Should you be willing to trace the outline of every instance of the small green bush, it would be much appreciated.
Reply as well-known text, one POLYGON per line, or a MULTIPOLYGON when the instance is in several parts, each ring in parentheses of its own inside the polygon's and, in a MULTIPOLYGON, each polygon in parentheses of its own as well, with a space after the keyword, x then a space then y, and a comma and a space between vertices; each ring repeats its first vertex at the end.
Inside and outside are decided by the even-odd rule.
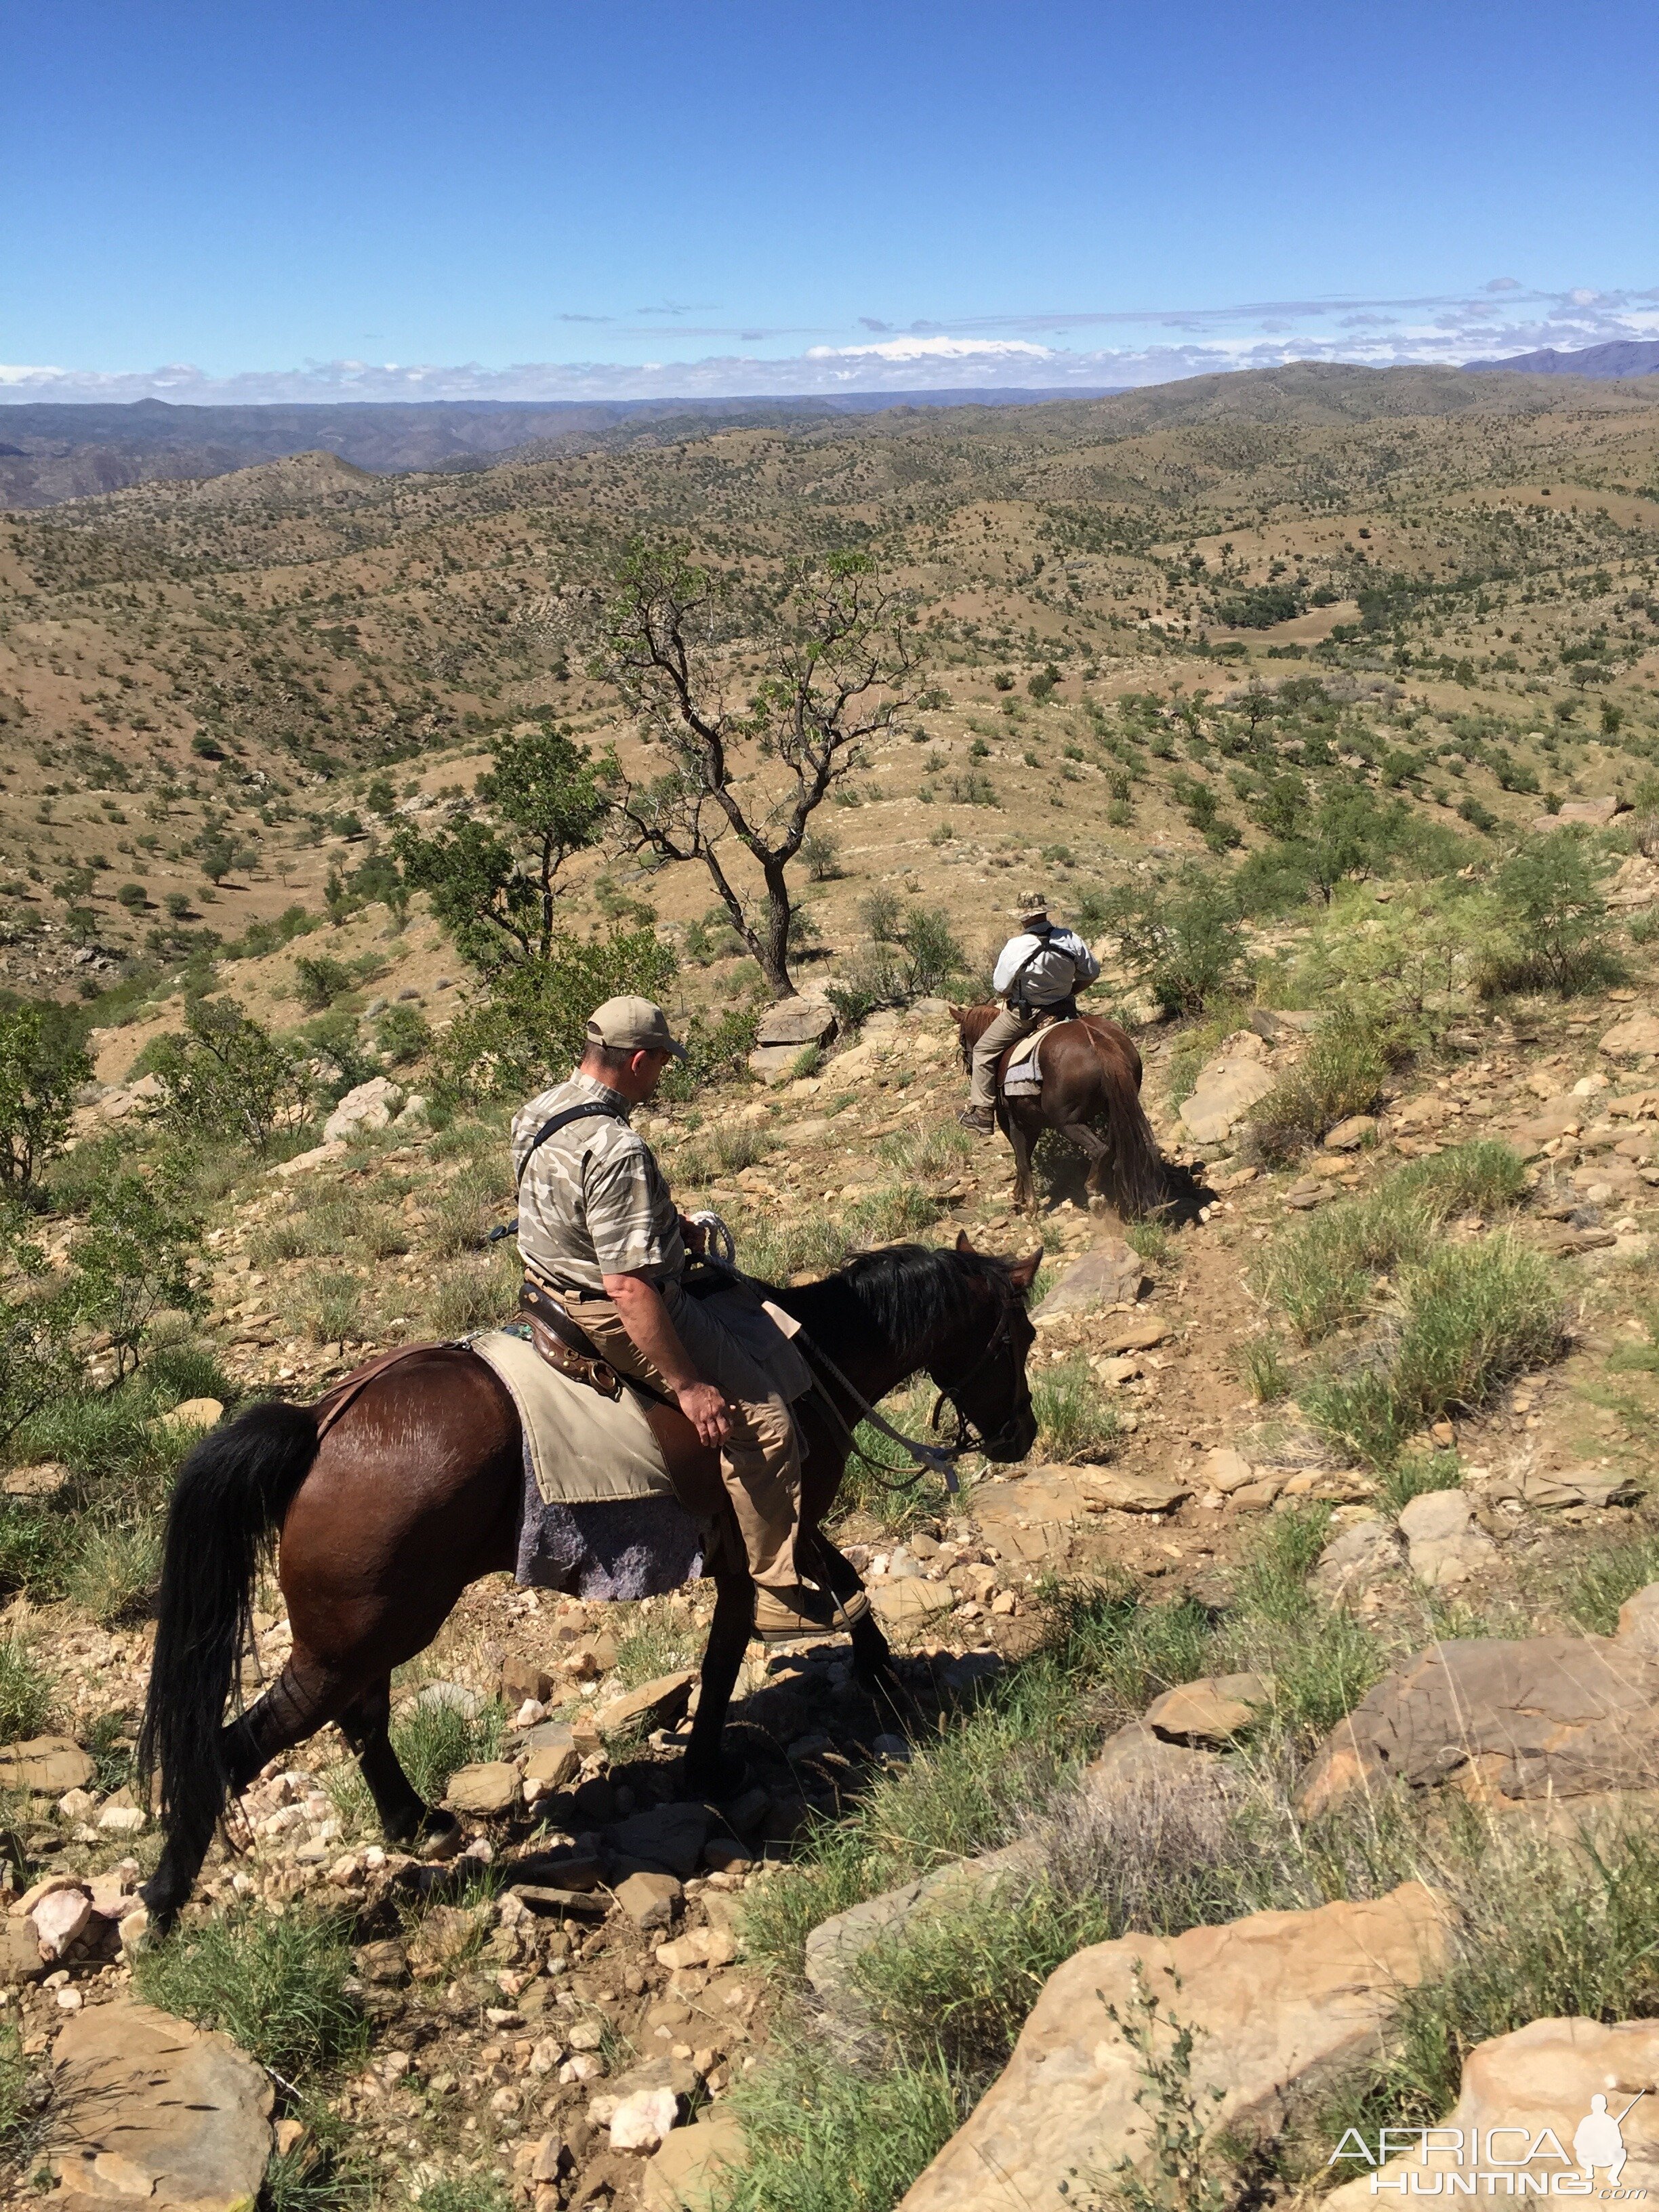
POLYGON ((1337 1015, 1322 1024, 1301 1060, 1250 1111, 1247 1125, 1249 1152, 1277 1165, 1291 1159, 1348 1117, 1372 1111, 1380 1102, 1382 1086, 1390 1068, 1401 1055, 1397 1044, 1365 1021, 1337 1015))
POLYGON ((0 1741, 15 1741, 39 1735, 43 1730, 51 1709, 51 1682, 27 1642, 15 1632, 0 1640, 0 1741))
POLYGON ((1121 1437, 1121 1425, 1115 1411, 1090 1373, 1086 1361, 1080 1357, 1043 1369, 1031 1379, 1031 1401, 1039 1425, 1038 1448, 1047 1461, 1053 1462, 1107 1459, 1114 1451, 1121 1437))
POLYGON ((158 1946, 141 1951, 134 1967, 135 1987, 143 2001, 228 2034, 262 2063, 292 2080, 362 2051, 366 2042, 364 2019, 345 1987, 352 1974, 349 1924, 338 1918, 291 1906, 281 1918, 256 1911, 236 1912, 180 1929, 158 1946))

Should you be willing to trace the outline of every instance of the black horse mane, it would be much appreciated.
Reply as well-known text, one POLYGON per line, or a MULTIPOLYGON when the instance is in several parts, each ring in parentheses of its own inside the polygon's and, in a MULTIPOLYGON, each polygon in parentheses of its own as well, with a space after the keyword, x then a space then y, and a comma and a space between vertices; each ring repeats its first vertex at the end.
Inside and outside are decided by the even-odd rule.
POLYGON ((1014 1297, 1008 1262, 993 1255, 910 1243, 886 1247, 857 1255, 839 1270, 815 1284, 775 1292, 778 1302, 801 1320, 808 1330, 856 1334, 884 1347, 923 1344, 947 1333, 971 1317, 979 1286, 988 1283, 1006 1297, 1014 1297))

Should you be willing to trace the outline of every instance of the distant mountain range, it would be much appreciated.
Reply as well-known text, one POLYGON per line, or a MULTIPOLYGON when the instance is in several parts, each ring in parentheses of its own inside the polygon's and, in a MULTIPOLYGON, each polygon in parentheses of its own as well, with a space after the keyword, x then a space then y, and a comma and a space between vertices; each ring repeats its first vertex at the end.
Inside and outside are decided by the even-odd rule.
POLYGON ((958 389, 811 396, 600 402, 454 402, 178 406, 151 398, 130 404, 0 403, 0 507, 38 507, 154 481, 210 477, 302 453, 325 451, 372 472, 389 472, 484 466, 527 447, 544 458, 610 441, 702 434, 710 429, 861 415, 898 409, 1012 405, 1109 396, 1121 386, 1083 390, 958 389))
POLYGON ((1464 364, 1468 370, 1579 375, 1603 380, 1659 374, 1659 341, 1608 341, 1578 351, 1564 352, 1549 348, 1500 359, 1475 360, 1464 364))

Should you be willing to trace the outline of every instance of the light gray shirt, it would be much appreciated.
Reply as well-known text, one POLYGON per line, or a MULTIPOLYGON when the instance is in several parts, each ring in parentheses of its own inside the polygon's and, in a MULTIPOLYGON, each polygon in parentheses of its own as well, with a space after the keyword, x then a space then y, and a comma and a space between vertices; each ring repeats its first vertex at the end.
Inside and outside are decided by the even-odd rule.
POLYGON ((1023 995, 1035 1007, 1058 1003, 1097 979, 1101 967, 1086 945, 1074 932, 1056 927, 1050 933, 1045 944, 1031 933, 1023 933, 1006 943, 994 970, 993 988, 1000 997, 1007 994, 1024 965, 1019 988, 1023 995))

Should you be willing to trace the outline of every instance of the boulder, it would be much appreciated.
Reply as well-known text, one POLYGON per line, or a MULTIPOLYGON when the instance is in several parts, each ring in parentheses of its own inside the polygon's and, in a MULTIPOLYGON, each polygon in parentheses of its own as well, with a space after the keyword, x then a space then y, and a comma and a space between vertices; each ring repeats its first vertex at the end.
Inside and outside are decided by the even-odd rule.
POLYGON ((631 1875, 617 1884, 614 1893, 617 1904, 637 1928, 647 1931, 670 1927, 684 1893, 680 1881, 669 1875, 642 1872, 631 1875))
POLYGON ((361 1131, 377 1131, 388 1127, 406 1097, 403 1087, 386 1077, 376 1076, 345 1092, 324 1124, 325 1143, 343 1143, 352 1133, 361 1131))
POLYGON ((1401 1993, 1437 1969, 1445 1954, 1447 1933, 1439 1903, 1422 1884, 1410 1883, 1375 1901, 1340 1902, 1308 1911, 1261 1912, 1226 1925, 1198 1927, 1173 1940, 1139 1934, 1083 1949, 1048 1978, 1002 2075, 902 2201, 900 2212, 1023 2212, 1068 2194, 1079 2171, 1107 2174, 1125 2156, 1143 2169, 1152 2162, 1153 2130, 1141 2059, 1107 2008, 1133 2022, 1147 2001, 1195 2032, 1191 2081, 1199 2107, 1215 2131, 1268 2139, 1283 2130, 1289 2106, 1371 2048, 1401 1993))
POLYGON ((1638 1009, 1623 1018, 1601 1038, 1599 1049, 1612 1057, 1635 1057, 1659 1053, 1659 1015, 1648 1009, 1638 1009))
POLYGON ((613 2150, 653 2153, 676 2127, 680 2106, 677 2094, 671 2087, 635 2090, 621 2099, 610 2123, 610 2142, 613 2150))
POLYGON ((70 1738, 48 1735, 0 1747, 0 1790, 21 1790, 57 1797, 69 1790, 88 1786, 95 1778, 96 1767, 91 1757, 70 1738))
POLYGON ((1391 1525, 1379 1517, 1356 1522, 1339 1530, 1325 1546, 1310 1577, 1310 1588, 1328 1603, 1335 1604, 1364 1594, 1384 1574, 1404 1565, 1401 1547, 1391 1525))
POLYGON ((1474 1501, 1460 1489, 1424 1492, 1412 1498, 1399 1514, 1399 1528, 1407 1542, 1408 1560, 1413 1573, 1428 1588, 1453 1587, 1497 1559, 1497 1547, 1475 1522, 1474 1501))
POLYGON ((1641 1638, 1558 1635, 1528 1639, 1480 1638, 1443 1642, 1409 1660, 1376 1685, 1327 1739, 1303 1776, 1297 1803, 1309 1817, 1358 1790, 1381 1789, 1399 1781, 1420 1792, 1447 1785, 1501 1808, 1548 1794, 1564 1799, 1659 1787, 1659 1657, 1640 1648, 1641 1638))
POLYGON ((343 1158, 347 1148, 343 1140, 333 1140, 313 1148, 276 1164, 266 1171, 270 1176, 287 1181, 303 1176, 343 1158))
POLYGON ((1192 1485, 1120 1468, 1101 1469, 1083 1470, 1080 1479, 1091 1510, 1111 1510, 1139 1513, 1159 1514, 1171 1510, 1192 1495, 1192 1485))
POLYGON ((1552 2179, 1589 2178, 1577 2193, 1601 2198, 1613 2195, 1609 2156, 1627 2158, 1617 2181, 1619 2197, 1640 2201, 1659 2189, 1659 2108, 1649 2091, 1659 2076, 1659 2024, 1648 2020, 1607 2025, 1585 2018, 1545 2018, 1475 2046, 1465 2060, 1458 2102, 1425 2142, 1380 2169, 1364 2167, 1322 2201, 1329 2212, 1372 2212, 1378 2204, 1402 2202, 1402 2194, 1450 2194, 1447 2169, 1459 2173, 1458 2187, 1519 2195, 1525 2181, 1540 2197, 1553 2194, 1552 2179), (1512 2158, 1491 2156, 1491 2130, 1512 2158), (1613 2120, 1612 2140, 1592 2123, 1599 2117, 1613 2120), (1478 2142, 1485 2154, 1471 2159, 1466 2149, 1478 2142))
POLYGON ((1097 1801, 1109 1796, 1154 1794, 1189 1788, 1195 1781, 1220 1778, 1224 1769, 1214 1753, 1172 1741, 1154 1733, 1141 1719, 1128 1723, 1108 1737, 1096 1758, 1083 1769, 1079 1788, 1097 1801))
POLYGON ((0 1482, 0 1492, 7 1496, 39 1498, 53 1496, 65 1486, 70 1479, 70 1469, 64 1463, 54 1462, 40 1462, 9 1470, 0 1482))
POLYGON ((794 1055, 810 1045, 823 1045, 832 1041, 836 1032, 836 1018, 833 1007, 824 1000, 797 996, 772 1005, 761 1018, 757 1030, 756 1044, 761 1048, 789 1048, 794 1055))
MULTIPOLYGON (((1081 1255, 1065 1272, 1034 1311, 1032 1319, 1038 1323, 1137 1298, 1146 1270, 1139 1255, 1125 1240, 1111 1239, 1081 1255)), ((1135 1348, 1127 1346, 1107 1347, 1114 1349, 1135 1348)))
POLYGON ((871 1584, 867 1592, 876 1617, 885 1626, 896 1630, 914 1629, 951 1610, 957 1600, 949 1584, 932 1583, 919 1577, 908 1577, 896 1582, 871 1584))
POLYGON ((684 1717, 697 1676, 694 1669, 682 1669, 653 1680, 638 1687, 607 1700, 595 1710, 594 1718, 601 1736, 608 1739, 637 1728, 651 1729, 674 1725, 684 1717))
POLYGON ((541 1723, 526 1733, 524 1779, 526 1785, 535 1784, 535 1794, 544 1795, 561 1789, 574 1778, 580 1766, 580 1756, 571 1728, 564 1723, 541 1723))
POLYGON ((1181 1109, 1180 1121, 1194 1141, 1202 1145, 1220 1142, 1252 1107, 1274 1088, 1278 1079, 1264 1041, 1253 1030, 1246 1030, 1226 1040, 1220 1051, 1200 1068, 1194 1089, 1181 1109))
POLYGON ((1359 1150, 1374 1140, 1377 1133, 1378 1123, 1374 1116, 1362 1114, 1350 1116, 1340 1121, 1328 1132, 1323 1140, 1325 1148, 1332 1152, 1348 1152, 1359 1150))
POLYGON ((203 1432, 215 1426, 223 1417, 225 1409, 222 1401, 210 1396, 185 1400, 159 1418, 158 1425, 174 1433, 203 1432))
POLYGON ((641 2212, 710 2212, 726 2197, 732 2177, 747 2163, 747 2152, 738 2117, 726 2106, 706 2108, 697 2124, 673 2131, 645 2167, 641 2198, 641 2212))
POLYGON ((513 1810, 520 1795, 520 1778, 516 1766, 506 1760, 464 1765, 451 1775, 444 1802, 450 1810, 478 1817, 495 1817, 513 1810))
POLYGON ((1202 1486, 1229 1496, 1258 1479, 1255 1468, 1237 1450, 1224 1447, 1212 1449, 1206 1454, 1200 1471, 1202 1486))
POLYGON ((1249 1672, 1195 1680, 1169 1690, 1155 1699, 1144 1716, 1145 1724, 1154 1735, 1198 1748, 1220 1748, 1259 1717, 1273 1698, 1273 1681, 1249 1672))
POLYGON ((520 1705, 526 1700, 544 1705, 552 1694, 553 1680, 548 1671, 537 1662, 510 1654, 502 1662, 501 1673, 501 1696, 510 1707, 520 1705))
POLYGON ((1617 1641, 1630 1650, 1649 1655, 1659 1656, 1659 1583, 1650 1584, 1636 1593, 1621 1606, 1618 1618, 1617 1641))
POLYGON ((1590 1506, 1599 1508, 1634 1502, 1642 1494, 1643 1484, 1626 1471, 1593 1466, 1579 1466, 1563 1469, 1528 1468, 1516 1476, 1492 1485, 1488 1494, 1497 1498, 1511 1498, 1536 1509, 1590 1506))
POLYGON ((1562 804, 1555 817, 1544 817, 1544 820, 1562 823, 1582 823, 1602 828, 1612 823, 1628 803, 1615 794, 1592 799, 1570 800, 1562 804))
POLYGON ((1094 1339, 1099 1351, 1108 1354, 1133 1352, 1151 1350, 1166 1340, 1171 1331, 1165 1319, 1149 1312, 1115 1316, 1103 1326, 1094 1339))
POLYGON ((896 1936, 921 1917, 970 1909, 1002 1887, 1028 1887, 1042 1869, 1039 1846, 1024 1841, 974 1857, 950 1862, 893 1889, 866 1899, 820 1923, 807 1937, 805 1953, 805 1978, 821 2002, 847 2021, 861 2012, 861 1995, 854 1975, 857 1960, 878 1941, 896 1936))
POLYGON ((714 1824, 713 1815, 703 1804, 677 1802, 642 1811, 616 1825, 609 1832, 609 1839, 619 1863, 629 1869, 671 1874, 684 1881, 696 1871, 710 1827, 714 1824))
POLYGON ((129 2203, 141 2199, 159 2212, 245 2212, 258 2194, 272 2144, 273 2087, 262 2068, 225 2035, 206 2032, 150 2007, 119 2000, 81 2010, 58 2034, 52 2057, 52 2111, 62 2133, 48 2148, 66 2203, 129 2203))

